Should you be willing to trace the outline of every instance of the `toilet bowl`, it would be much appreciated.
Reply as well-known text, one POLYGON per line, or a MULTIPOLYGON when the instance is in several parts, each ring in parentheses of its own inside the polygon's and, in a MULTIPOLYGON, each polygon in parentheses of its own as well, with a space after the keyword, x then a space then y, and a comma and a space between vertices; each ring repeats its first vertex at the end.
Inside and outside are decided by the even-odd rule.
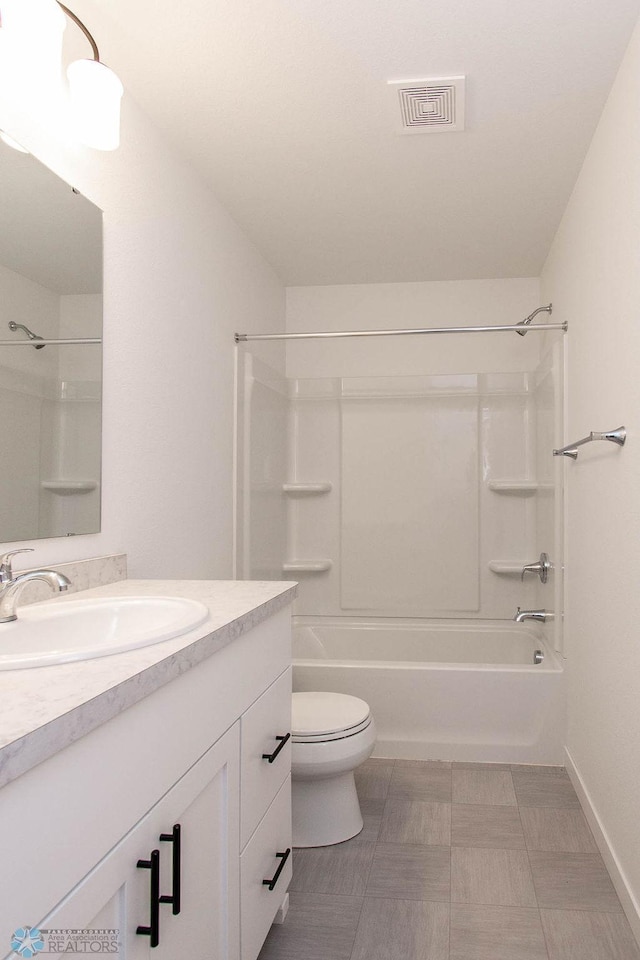
POLYGON ((368 704, 359 698, 342 694, 321 692, 301 692, 292 694, 292 794, 293 847, 326 846, 347 840, 362 831, 363 821, 355 786, 354 769, 370 756, 376 740, 375 725, 368 704))

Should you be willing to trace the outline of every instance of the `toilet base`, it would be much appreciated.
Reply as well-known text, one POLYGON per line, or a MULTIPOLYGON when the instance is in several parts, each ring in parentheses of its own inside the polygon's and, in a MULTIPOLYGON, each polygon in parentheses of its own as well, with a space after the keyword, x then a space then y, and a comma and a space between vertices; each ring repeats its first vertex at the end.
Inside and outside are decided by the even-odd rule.
POLYGON ((316 847, 336 844, 350 839, 360 833, 363 827, 363 820, 357 795, 353 770, 332 777, 308 780, 292 780, 293 847, 316 847))

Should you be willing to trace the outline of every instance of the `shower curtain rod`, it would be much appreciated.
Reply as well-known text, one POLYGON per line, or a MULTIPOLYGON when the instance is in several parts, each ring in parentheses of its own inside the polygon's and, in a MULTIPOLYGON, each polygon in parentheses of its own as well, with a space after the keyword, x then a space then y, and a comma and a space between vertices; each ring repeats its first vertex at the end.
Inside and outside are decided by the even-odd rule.
MULTIPOLYGON (((37 338, 37 344, 36 348, 48 345, 66 345, 89 344, 102 344, 102 338, 77 338, 55 339, 37 338)), ((34 347, 34 342, 29 339, 23 339, 21 340, 0 340, 0 346, 29 346, 34 347)))
MULTIPOLYGON (((362 337, 462 333, 499 332, 514 332, 522 334, 523 329, 522 322, 518 324, 495 326, 479 326, 378 330, 327 332, 260 334, 255 335, 235 333, 234 338, 236 343, 254 341, 297 340, 308 339, 362 337)), ((526 327, 526 333, 537 331, 560 330, 565 332, 569 329, 566 321, 562 323, 552 323, 531 325, 526 327)))

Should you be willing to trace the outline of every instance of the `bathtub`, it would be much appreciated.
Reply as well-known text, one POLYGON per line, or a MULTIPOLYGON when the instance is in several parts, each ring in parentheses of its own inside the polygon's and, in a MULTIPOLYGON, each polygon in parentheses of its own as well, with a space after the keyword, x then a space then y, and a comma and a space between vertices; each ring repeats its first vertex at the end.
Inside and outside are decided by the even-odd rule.
POLYGON ((505 621, 401 620, 295 617, 293 633, 293 687, 299 691, 324 690, 357 695, 369 703, 378 729, 378 741, 373 756, 412 759, 551 764, 563 763, 564 690, 562 664, 557 654, 546 645, 539 627, 505 621))

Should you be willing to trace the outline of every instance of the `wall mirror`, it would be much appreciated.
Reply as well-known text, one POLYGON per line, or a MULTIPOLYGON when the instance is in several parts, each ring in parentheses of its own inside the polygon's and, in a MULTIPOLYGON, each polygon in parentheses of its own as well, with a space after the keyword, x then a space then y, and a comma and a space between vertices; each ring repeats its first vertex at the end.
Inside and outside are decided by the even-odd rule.
POLYGON ((0 542, 93 533, 100 530, 101 411, 102 383, 102 211, 34 158, 0 142, 0 448, 2 455, 0 477, 0 542), (46 341, 73 341, 65 344, 46 341))

